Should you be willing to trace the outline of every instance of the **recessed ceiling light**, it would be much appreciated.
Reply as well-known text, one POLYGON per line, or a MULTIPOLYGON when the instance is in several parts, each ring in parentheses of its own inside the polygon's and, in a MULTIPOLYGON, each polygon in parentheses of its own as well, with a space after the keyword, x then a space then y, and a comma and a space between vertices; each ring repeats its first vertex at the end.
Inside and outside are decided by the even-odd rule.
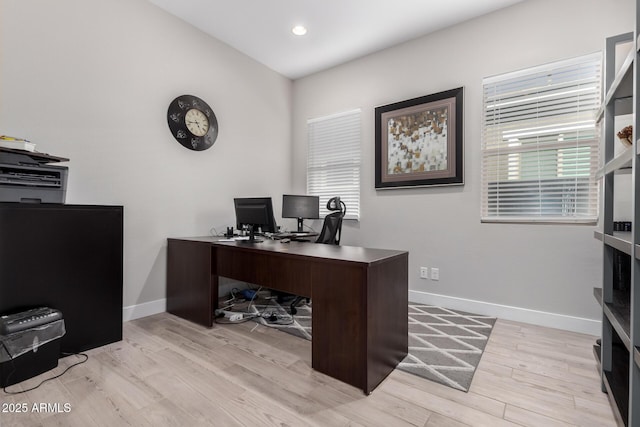
POLYGON ((300 36, 305 35, 307 32, 307 28, 301 25, 296 25, 291 30, 293 34, 300 36))

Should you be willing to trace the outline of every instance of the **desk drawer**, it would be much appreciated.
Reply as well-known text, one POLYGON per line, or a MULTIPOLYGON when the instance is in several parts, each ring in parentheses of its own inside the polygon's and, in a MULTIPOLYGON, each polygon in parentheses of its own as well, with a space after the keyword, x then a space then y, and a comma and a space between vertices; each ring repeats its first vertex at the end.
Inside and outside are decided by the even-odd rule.
POLYGON ((234 248, 223 248, 217 247, 217 264, 216 269, 218 275, 273 289, 311 298, 311 268, 309 263, 285 257, 281 255, 260 253, 234 248))

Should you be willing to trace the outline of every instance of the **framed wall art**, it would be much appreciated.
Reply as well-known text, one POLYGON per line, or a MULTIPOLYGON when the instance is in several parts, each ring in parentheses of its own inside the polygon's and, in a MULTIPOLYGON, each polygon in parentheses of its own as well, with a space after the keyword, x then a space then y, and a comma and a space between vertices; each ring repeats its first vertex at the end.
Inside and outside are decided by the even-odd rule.
POLYGON ((382 106, 375 108, 375 189, 387 189, 420 186, 463 185, 463 87, 382 106))

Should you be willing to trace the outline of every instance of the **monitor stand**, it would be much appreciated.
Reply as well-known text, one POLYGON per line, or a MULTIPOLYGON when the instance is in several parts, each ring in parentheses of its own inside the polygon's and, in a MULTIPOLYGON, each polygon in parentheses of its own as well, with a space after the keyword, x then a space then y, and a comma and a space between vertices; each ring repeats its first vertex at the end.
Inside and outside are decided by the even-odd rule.
POLYGON ((255 237, 255 231, 257 227, 252 225, 248 225, 249 231, 249 239, 247 240, 240 240, 240 242, 251 243, 259 243, 264 241, 255 237))
POLYGON ((297 218, 297 232, 300 233, 304 232, 303 227, 303 218, 297 218))

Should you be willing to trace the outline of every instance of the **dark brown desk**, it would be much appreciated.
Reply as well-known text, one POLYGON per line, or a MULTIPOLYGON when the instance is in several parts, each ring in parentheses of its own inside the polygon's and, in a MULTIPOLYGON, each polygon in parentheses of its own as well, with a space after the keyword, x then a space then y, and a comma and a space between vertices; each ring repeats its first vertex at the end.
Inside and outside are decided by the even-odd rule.
POLYGON ((211 237, 168 238, 167 287, 167 312, 209 327, 213 325, 213 315, 218 299, 218 277, 222 276, 274 289, 313 298, 312 332, 312 368, 359 388, 368 394, 392 371, 408 352, 408 252, 295 242, 285 243, 267 240, 261 243, 223 242, 211 237))

